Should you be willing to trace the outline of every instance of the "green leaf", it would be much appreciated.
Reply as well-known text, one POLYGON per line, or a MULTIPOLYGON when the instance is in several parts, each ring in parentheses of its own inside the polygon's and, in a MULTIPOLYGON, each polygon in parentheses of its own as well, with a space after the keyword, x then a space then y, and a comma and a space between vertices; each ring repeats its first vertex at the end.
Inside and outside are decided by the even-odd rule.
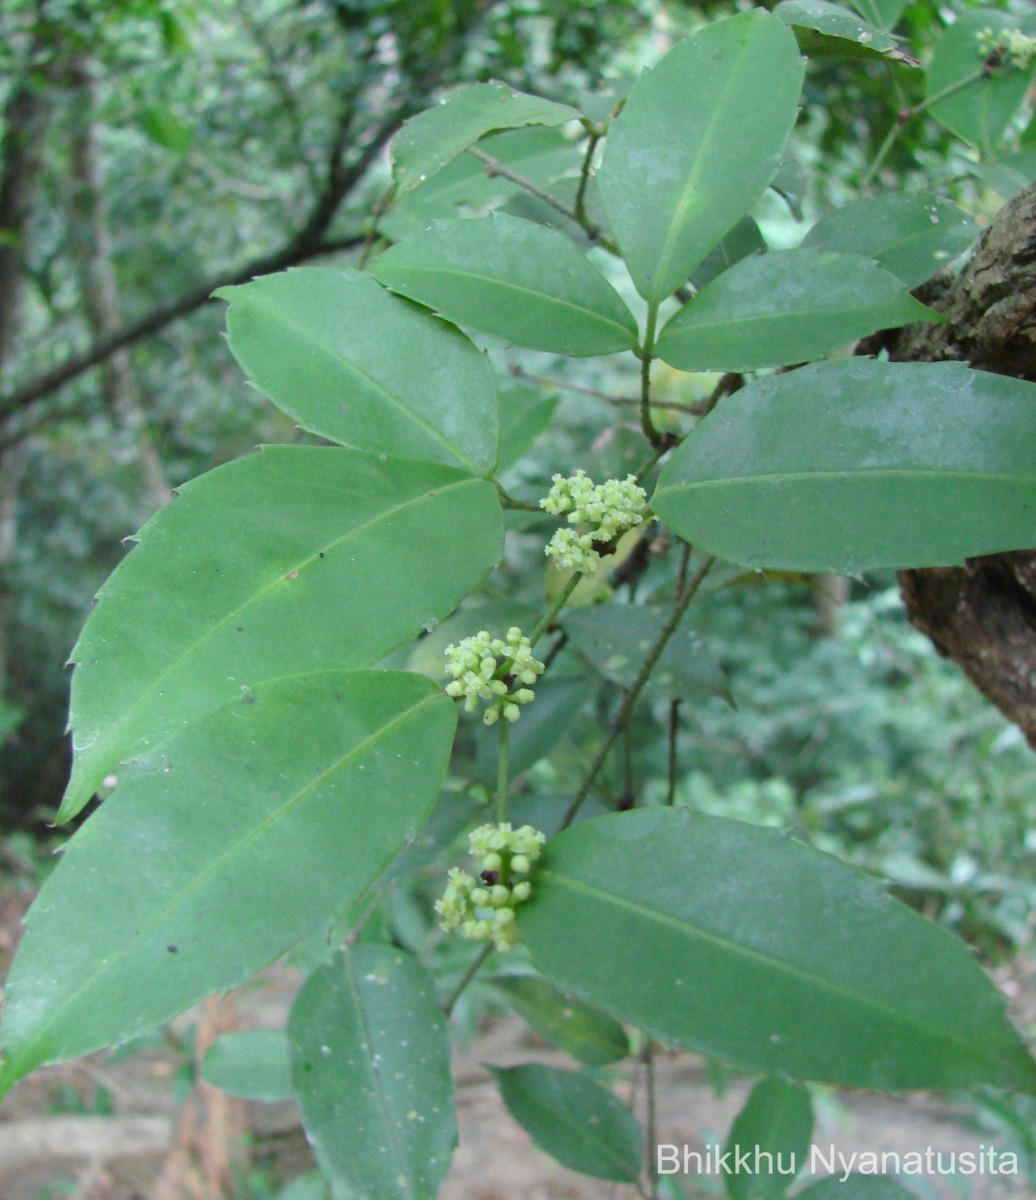
POLYGON ((587 1076, 537 1064, 525 1064, 510 1068, 491 1067, 509 1112, 540 1148, 568 1168, 598 1178, 621 1182, 635 1182, 639 1174, 641 1162, 641 1134, 635 1118, 619 1100, 587 1076))
MULTIPOLYGON (((511 728, 509 736, 509 772, 513 779, 547 756, 565 734, 573 714, 585 698, 585 681, 581 678, 565 676, 544 679, 536 685, 536 700, 524 710, 520 719, 511 728)), ((479 777, 488 783, 496 780, 498 757, 498 739, 494 737, 481 737, 478 742, 476 763, 479 777)))
POLYGON ((445 681, 444 654, 447 646, 484 629, 496 636, 501 636, 514 624, 531 630, 540 615, 532 606, 504 597, 486 600, 460 609, 419 639, 413 648, 406 663, 407 669, 423 674, 436 681, 445 681))
POLYGON ((913 289, 971 246, 979 232, 970 217, 951 203, 932 194, 920 193, 892 193, 854 202, 821 218, 804 239, 802 246, 863 255, 874 259, 913 289))
POLYGON ((557 126, 581 116, 574 108, 520 92, 498 82, 462 85, 450 91, 434 106, 407 121, 392 141, 391 148, 395 181, 399 189, 405 191, 416 187, 470 146, 489 133, 531 125, 557 126))
POLYGON ((369 944, 351 948, 317 971, 304 983, 288 1021, 293 1077, 305 1128, 319 1163, 342 1200, 435 1200, 448 1170, 457 1138, 447 1030, 430 978, 415 959, 394 947, 369 944))
MULTIPOLYGON (((378 227, 396 241, 426 228, 435 219, 462 216, 461 210, 474 210, 469 215, 477 215, 499 204, 521 190, 520 185, 498 173, 488 174, 483 163, 472 155, 462 154, 416 188, 399 195, 378 227)), ((479 149, 506 165, 512 171, 542 187, 571 172, 579 172, 581 155, 578 147, 556 130, 531 127, 494 135, 479 143, 479 149)))
POLYGON ((1036 15, 1021 21, 1008 13, 991 8, 961 13, 938 42, 925 75, 926 96, 930 99, 951 88, 957 89, 928 109, 931 115, 958 136, 988 153, 1000 140, 1025 96, 1032 71, 1018 71, 1006 66, 990 72, 983 72, 984 55, 977 45, 977 33, 987 28, 994 30, 1021 29, 1028 33, 1036 33, 1036 15))
POLYGON ((958 363, 897 364, 852 358, 814 365, 794 372, 758 379, 724 402, 689 435, 662 471, 652 504, 659 516, 700 549, 748 567, 858 574, 879 567, 918 567, 960 564, 965 558, 1036 545, 1036 385, 1009 377, 974 371, 958 363))
POLYGON ((690 281, 694 288, 700 290, 737 263, 749 256, 766 252, 767 247, 757 223, 751 216, 745 216, 738 223, 708 255, 691 274, 690 281))
POLYGON ((536 873, 532 898, 517 911, 523 939, 538 968, 558 986, 669 1043, 687 1046, 754 1071, 884 1090, 955 1087, 984 1083, 1036 1092, 1036 1066, 1007 1018, 1003 999, 961 942, 886 894, 880 885, 860 872, 772 830, 677 808, 612 814, 576 825, 548 842, 536 873))
POLYGON ((165 1021, 211 991, 235 986, 312 932, 328 929, 335 917, 363 894, 416 834, 431 810, 448 763, 455 725, 455 707, 437 687, 417 676, 395 672, 325 671, 279 679, 247 692, 135 760, 114 794, 73 837, 26 918, 26 931, 10 973, 0 1044, 7 1057, 0 1075, 0 1089, 43 1063, 66 1059, 127 1039, 165 1021))
POLYGON ((754 1086, 747 1102, 733 1123, 724 1149, 731 1152, 732 1170, 725 1174, 724 1183, 729 1200, 772 1200, 783 1195, 807 1160, 811 1143, 813 1116, 809 1093, 803 1086, 776 1079, 764 1079, 754 1086), (735 1166, 739 1152, 748 1155, 748 1170, 740 1173, 735 1166))
POLYGON ((888 30, 894 28, 907 5, 907 0, 851 0, 852 7, 856 9, 865 19, 882 29, 888 30))
POLYGON ((287 1039, 285 1030, 272 1028, 225 1034, 210 1047, 202 1060, 200 1074, 206 1082, 231 1095, 254 1100, 281 1101, 293 1097, 287 1039))
POLYGON ((792 34, 780 19, 757 10, 710 24, 672 49, 655 68, 644 73, 631 90, 621 114, 612 123, 598 180, 604 207, 636 286, 648 300, 659 301, 685 282, 691 272, 751 208, 778 170, 784 145, 796 118, 804 67, 792 34))
POLYGON ((438 311, 451 320, 524 347, 579 357, 602 355, 631 349, 637 340, 637 322, 613 287, 563 233, 535 223, 500 213, 483 218, 437 221, 427 230, 387 250, 374 263, 370 272, 387 288, 438 311))
POLYGON ((969 164, 970 171, 984 183, 1005 199, 1009 199, 1024 187, 1036 180, 1036 147, 1030 147, 996 160, 969 164))
MULTIPOLYGON (((602 675, 624 688, 632 685, 651 646, 656 642, 669 615, 668 611, 650 607, 613 603, 565 613, 561 620, 571 644, 602 675)), ((700 698, 718 695, 730 697, 725 675, 690 624, 684 620, 669 640, 647 684, 648 694, 670 698, 700 698)))
POLYGON ((890 1177, 876 1175, 852 1173, 844 1177, 838 1175, 820 1180, 798 1193, 795 1200, 917 1200, 916 1193, 906 1189, 890 1177))
POLYGON ((503 392, 500 397, 500 447, 498 457, 498 472, 502 472, 514 464, 526 454, 536 440, 550 425, 558 404, 558 395, 544 396, 534 388, 516 387, 503 392))
POLYGON ((179 155, 185 154, 191 147, 193 140, 193 132, 170 109, 163 107, 147 107, 140 112, 140 121, 143 131, 154 143, 179 155))
POLYGON ((621 1024, 598 1009, 567 996, 542 977, 528 975, 498 976, 491 981, 495 989, 501 993, 510 1007, 547 1041, 586 1065, 598 1066, 617 1062, 630 1054, 629 1040, 621 1024))
POLYGON ((882 52, 898 49, 899 41, 875 25, 870 24, 848 8, 823 0, 781 0, 774 10, 775 15, 790 25, 808 28, 827 36, 855 42, 871 51, 882 52))
POLYGON ((736 264, 675 313, 660 334, 656 347, 659 358, 684 371, 744 371, 814 360, 878 330, 920 321, 943 321, 941 315, 914 299, 902 282, 869 258, 812 249, 799 249, 752 256, 736 264))
POLYGON ((487 360, 458 330, 385 291, 367 275, 351 270, 300 268, 258 278, 247 285, 219 289, 215 294, 230 301, 227 320, 229 346, 256 388, 307 430, 335 442, 398 457, 444 463, 484 476, 494 466, 498 434, 495 380, 487 360))
POLYGON ((367 667, 453 609, 499 559, 503 525, 494 487, 445 467, 387 461, 341 448, 269 447, 188 483, 138 534, 139 543, 108 580, 71 656, 77 666, 72 683, 71 718, 76 752, 72 776, 58 819, 67 820, 82 808, 105 777, 123 761, 266 678, 328 667, 367 667))

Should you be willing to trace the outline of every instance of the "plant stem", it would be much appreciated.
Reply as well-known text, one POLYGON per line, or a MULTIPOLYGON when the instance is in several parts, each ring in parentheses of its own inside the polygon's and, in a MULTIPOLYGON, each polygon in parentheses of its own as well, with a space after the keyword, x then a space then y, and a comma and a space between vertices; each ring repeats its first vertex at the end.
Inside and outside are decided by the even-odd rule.
POLYGON ((656 1096, 653 1044, 649 1039, 643 1051, 643 1057, 646 1069, 646 1094, 647 1106, 645 1135, 649 1200, 657 1200, 657 1191, 658 1177, 656 1159, 657 1129, 656 1096))
POLYGON ((583 577, 582 573, 576 572, 570 578, 563 589, 554 602, 537 624, 529 636, 530 643, 533 647, 538 640, 549 628, 558 614, 567 602, 583 577))
POLYGON ((509 736, 510 722, 501 716, 498 722, 499 728, 499 748, 497 778, 497 823, 503 823, 506 818, 509 772, 509 736))
POLYGON ((602 135, 598 132, 591 132, 589 138, 582 165, 580 177, 574 204, 574 212, 576 220, 582 224, 587 218, 585 207, 585 195, 589 178, 593 155, 602 135))
POLYGON ((648 307, 644 340, 639 353, 641 366, 640 422, 645 436, 654 448, 664 445, 664 439, 653 423, 650 408, 650 373, 653 356, 658 310, 658 301, 650 301, 648 307))
POLYGON ((629 720, 636 702, 658 660, 677 627, 691 601, 699 589, 715 560, 708 556, 684 589, 633 683, 627 692, 605 741, 595 757, 581 785, 566 812, 560 828, 565 829, 571 824, 591 789, 615 742, 629 720))
POLYGON ((451 1015, 455 1006, 463 992, 474 978, 493 950, 493 945, 490 941, 480 952, 469 966, 464 975, 447 1000, 444 1006, 444 1012, 447 1018, 451 1015))
POLYGON ((678 763, 677 758, 677 741, 679 725, 679 714, 680 698, 670 700, 668 720, 668 751, 667 774, 667 806, 673 806, 675 802, 678 763))
MULTIPOLYGON (((598 398, 617 407, 638 407, 641 401, 639 396, 616 396, 602 390, 527 371, 518 364, 512 364, 509 368, 510 373, 518 378, 563 390, 598 398)), ((705 401, 687 403, 654 399, 652 403, 652 407, 695 415, 703 415, 705 401)))

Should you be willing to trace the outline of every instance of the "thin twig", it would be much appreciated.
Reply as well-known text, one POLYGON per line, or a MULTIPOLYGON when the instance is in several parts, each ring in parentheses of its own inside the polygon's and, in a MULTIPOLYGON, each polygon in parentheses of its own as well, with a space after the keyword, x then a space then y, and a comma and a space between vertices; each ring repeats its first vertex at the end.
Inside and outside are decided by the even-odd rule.
POLYGON ((450 1017, 461 995, 474 978, 493 950, 493 944, 490 942, 483 948, 469 966, 462 978, 443 1006, 443 1010, 446 1017, 450 1017))
MULTIPOLYGON (((617 396, 598 389, 527 371, 516 363, 509 368, 511 374, 518 378, 551 387, 597 398, 618 407, 639 407, 641 403, 640 396, 617 396)), ((660 400, 652 400, 652 407, 701 416, 706 410, 707 401, 701 401, 688 403, 660 400)))
POLYGON ((585 198, 594 153, 603 134, 595 131, 590 133, 581 171, 574 204, 574 212, 576 220, 581 224, 586 221, 585 198))
POLYGON ((560 829, 568 828, 590 791, 616 740, 629 720, 636 702, 665 647, 712 566, 715 560, 708 556, 680 596, 633 683, 627 692, 604 742, 594 759, 588 772, 565 814, 560 829))
POLYGON ((653 1044, 649 1039, 642 1053, 646 1069, 646 1100, 645 1155, 647 1162, 648 1192, 651 1200, 657 1200, 657 1191, 658 1177, 656 1157, 657 1131, 656 1096, 653 1044))
POLYGON ((502 824, 506 819, 509 776, 509 736, 510 722, 502 716, 499 721, 499 743, 497 777, 497 821, 502 824))
POLYGON ((640 352, 641 366, 640 420, 645 437, 655 449, 665 444, 665 439, 655 425, 651 415, 650 387, 651 365, 653 359, 658 307, 658 301, 650 301, 648 307, 645 333, 640 352))
POLYGON ((540 637, 548 630, 559 613, 573 593, 583 577, 582 573, 576 572, 570 578, 562 591, 548 610, 536 625, 529 637, 530 643, 534 646, 540 637))

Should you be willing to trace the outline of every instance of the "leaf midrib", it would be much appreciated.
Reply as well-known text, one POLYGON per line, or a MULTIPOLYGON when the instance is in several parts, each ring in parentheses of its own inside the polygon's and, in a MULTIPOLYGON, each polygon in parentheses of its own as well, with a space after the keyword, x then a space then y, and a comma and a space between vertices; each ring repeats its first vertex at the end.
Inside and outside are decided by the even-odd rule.
POLYGON ((824 992, 841 1001, 848 1000, 889 1020, 891 1024, 907 1030, 918 1031, 929 1040, 963 1050, 967 1059, 985 1061, 1005 1070, 1009 1078, 1016 1075, 1017 1067, 1009 1061, 986 1054, 984 1047, 977 1047, 951 1031, 927 1026, 914 1017, 902 1013, 820 975, 812 974, 794 964, 710 932, 690 923, 629 899, 605 891, 574 877, 562 875, 556 870, 544 867, 539 870, 540 878, 551 878, 557 886, 585 894, 604 904, 610 903, 637 915, 680 930, 688 937, 712 944, 733 957, 739 957, 769 968, 811 988, 813 993, 824 992))
POLYGON ((1036 472, 1031 476, 988 471, 946 469, 935 467, 888 468, 882 467, 871 469, 858 467, 854 469, 785 472, 732 476, 722 478, 675 482, 660 488, 658 492, 659 497, 674 492, 742 485, 750 483, 772 483, 793 484, 798 480, 837 480, 882 477, 909 477, 931 475, 948 480, 977 480, 1036 485, 1036 472))
MULTIPOLYGON (((77 988, 38 1030, 30 1046, 40 1044, 48 1031, 61 1021, 61 1017, 100 978, 111 973, 115 965, 139 945, 142 938, 153 929, 171 912, 218 873, 224 865, 265 834, 326 780, 343 768, 353 759, 438 700, 443 693, 436 691, 404 710, 390 721, 358 743, 252 828, 243 832, 234 844, 169 898, 140 929, 94 971, 85 977, 77 988)), ((21 1056, 9 1055, 4 1063, 4 1074, 21 1056)))
MULTIPOLYGON (((686 320, 666 327, 659 336, 658 345, 659 352, 663 349, 665 340, 694 335, 701 332, 737 326, 813 317, 818 315, 838 318, 892 315, 885 311, 886 301, 875 301, 853 307, 835 308, 824 306, 811 309, 790 309, 773 312, 759 312, 744 316, 714 319, 696 319, 689 310, 686 320)), ((900 315, 906 316, 908 312, 917 312, 925 307, 905 293, 894 297, 894 303, 902 308, 900 315)))

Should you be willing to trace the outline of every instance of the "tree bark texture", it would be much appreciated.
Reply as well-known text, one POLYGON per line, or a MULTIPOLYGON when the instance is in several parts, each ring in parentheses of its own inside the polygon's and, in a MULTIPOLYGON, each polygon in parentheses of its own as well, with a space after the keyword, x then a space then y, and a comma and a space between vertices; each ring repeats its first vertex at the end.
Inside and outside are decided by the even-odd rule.
MULTIPOLYGON (((957 663, 980 690, 1024 733, 1030 745, 1036 748, 1036 549, 973 558, 962 567, 902 571, 898 579, 911 621, 931 638, 937 649, 957 663)), ((920 298, 950 318, 948 325, 911 325, 885 338, 893 361, 965 361, 978 369, 1036 381, 1036 183, 1012 197, 983 234, 966 266, 957 277, 943 271, 921 289, 920 298)))

